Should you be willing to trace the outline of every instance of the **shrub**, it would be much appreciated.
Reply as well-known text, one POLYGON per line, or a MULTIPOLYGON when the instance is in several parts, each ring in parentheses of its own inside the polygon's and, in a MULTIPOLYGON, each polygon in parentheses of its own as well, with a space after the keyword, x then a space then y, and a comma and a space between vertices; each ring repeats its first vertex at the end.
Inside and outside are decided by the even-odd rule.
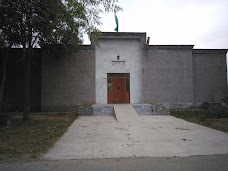
POLYGON ((222 99, 223 103, 226 103, 224 104, 228 105, 228 96, 227 96, 222 99))
POLYGON ((205 102, 202 104, 201 105, 201 109, 209 109, 209 103, 205 102))

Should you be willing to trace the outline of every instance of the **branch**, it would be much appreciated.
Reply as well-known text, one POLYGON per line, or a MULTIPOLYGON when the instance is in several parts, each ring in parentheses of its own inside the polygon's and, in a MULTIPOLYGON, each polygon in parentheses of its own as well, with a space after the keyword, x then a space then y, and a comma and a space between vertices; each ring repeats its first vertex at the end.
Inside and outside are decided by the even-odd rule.
POLYGON ((38 33, 35 37, 35 39, 32 44, 32 48, 33 47, 37 40, 40 35, 40 33, 38 33))

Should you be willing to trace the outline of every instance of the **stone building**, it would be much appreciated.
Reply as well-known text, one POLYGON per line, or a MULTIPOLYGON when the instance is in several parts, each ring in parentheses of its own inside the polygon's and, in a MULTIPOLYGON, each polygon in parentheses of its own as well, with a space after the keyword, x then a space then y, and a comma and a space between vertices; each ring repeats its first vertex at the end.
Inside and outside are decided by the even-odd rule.
POLYGON ((78 110, 79 105, 106 104, 112 103, 153 104, 169 107, 187 107, 193 105, 197 105, 206 102, 217 103, 221 103, 223 98, 227 96, 227 88, 226 57, 227 49, 193 49, 194 45, 148 45, 146 42, 146 33, 126 33, 122 32, 118 33, 104 32, 99 38, 97 44, 87 45, 82 45, 78 52, 61 60, 56 60, 56 58, 43 53, 41 61, 41 111, 71 111, 78 110))

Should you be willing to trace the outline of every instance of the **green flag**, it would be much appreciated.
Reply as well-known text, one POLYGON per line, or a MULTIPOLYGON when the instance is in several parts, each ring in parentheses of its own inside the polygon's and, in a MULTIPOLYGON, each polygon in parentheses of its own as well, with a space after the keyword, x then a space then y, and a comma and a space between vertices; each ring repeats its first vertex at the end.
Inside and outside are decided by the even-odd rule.
POLYGON ((116 15, 116 14, 115 12, 115 16, 116 28, 114 29, 117 33, 118 31, 118 25, 119 27, 118 19, 116 15))

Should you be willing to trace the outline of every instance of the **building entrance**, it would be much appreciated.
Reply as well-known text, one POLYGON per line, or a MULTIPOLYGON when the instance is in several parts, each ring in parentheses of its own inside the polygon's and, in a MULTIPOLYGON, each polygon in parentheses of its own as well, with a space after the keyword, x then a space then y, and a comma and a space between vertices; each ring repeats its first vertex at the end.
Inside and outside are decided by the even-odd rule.
POLYGON ((109 104, 114 103, 130 103, 130 74, 128 73, 123 73, 119 74, 113 73, 115 74, 109 73, 107 75, 107 84, 108 102, 109 104))

